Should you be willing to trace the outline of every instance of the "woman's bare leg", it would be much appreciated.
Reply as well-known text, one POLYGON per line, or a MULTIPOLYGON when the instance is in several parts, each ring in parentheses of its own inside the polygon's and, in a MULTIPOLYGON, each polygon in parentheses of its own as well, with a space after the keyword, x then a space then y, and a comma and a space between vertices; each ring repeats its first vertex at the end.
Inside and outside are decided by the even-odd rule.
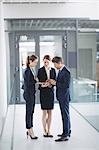
POLYGON ((47 121, 46 123, 47 114, 47 110, 43 110, 42 119, 43 129, 45 134, 47 134, 47 130, 46 125, 47 121))
POLYGON ((50 131, 52 118, 52 110, 47 110, 48 118, 47 119, 47 123, 48 133, 50 136, 50 131))

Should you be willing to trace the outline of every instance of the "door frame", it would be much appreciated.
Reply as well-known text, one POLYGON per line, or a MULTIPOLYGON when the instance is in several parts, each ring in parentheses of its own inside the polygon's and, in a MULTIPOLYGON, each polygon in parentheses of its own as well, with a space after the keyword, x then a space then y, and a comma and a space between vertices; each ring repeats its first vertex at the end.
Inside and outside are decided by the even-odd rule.
MULTIPOLYGON (((15 51, 15 66, 16 64, 15 71, 15 88, 16 92, 15 90, 16 96, 15 94, 16 98, 16 103, 21 104, 20 97, 20 78, 19 63, 19 48, 20 36, 25 36, 23 35, 29 36, 33 36, 35 41, 35 53, 38 57, 40 54, 40 36, 51 36, 49 35, 56 36, 61 36, 62 38, 62 56, 65 64, 67 65, 67 43, 66 38, 63 38, 67 36, 67 31, 51 31, 53 30, 49 31, 44 31, 40 30, 42 31, 15 31, 14 37, 15 41, 14 39, 15 51)), ((40 63, 38 63, 37 68, 38 69, 40 65, 40 63)))

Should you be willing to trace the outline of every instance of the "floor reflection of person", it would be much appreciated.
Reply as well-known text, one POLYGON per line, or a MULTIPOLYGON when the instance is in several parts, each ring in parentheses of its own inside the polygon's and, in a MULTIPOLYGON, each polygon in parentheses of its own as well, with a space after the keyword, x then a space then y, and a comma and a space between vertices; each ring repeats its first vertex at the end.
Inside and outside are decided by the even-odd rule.
POLYGON ((24 73, 24 91, 23 96, 26 102, 26 125, 27 131, 26 133, 28 138, 29 135, 31 139, 36 139, 39 137, 35 136, 33 129, 33 116, 35 105, 35 83, 36 85, 35 73, 34 68, 37 64, 38 60, 37 56, 33 55, 32 56, 28 56, 27 61, 27 67, 24 73))
POLYGON ((43 110, 42 121, 44 131, 44 135, 42 136, 47 137, 53 137, 53 136, 50 132, 52 117, 52 111, 54 107, 54 86, 49 83, 50 78, 51 79, 54 79, 55 81, 56 76, 55 69, 50 66, 51 59, 49 55, 45 55, 43 59, 44 65, 43 67, 38 70, 38 77, 39 81, 43 83, 42 85, 39 85, 40 94, 40 98, 41 108, 43 110))

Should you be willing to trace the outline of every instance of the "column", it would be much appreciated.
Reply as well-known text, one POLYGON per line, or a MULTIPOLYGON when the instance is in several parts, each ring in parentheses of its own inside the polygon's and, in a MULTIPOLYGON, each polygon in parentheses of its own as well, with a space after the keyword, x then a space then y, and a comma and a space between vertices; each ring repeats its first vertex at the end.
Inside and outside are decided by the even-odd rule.
POLYGON ((5 40, 4 26, 3 11, 3 6, 1 0, 0 3, 0 133, 1 133, 4 120, 4 119, 6 115, 7 107, 7 86, 6 71, 6 55, 5 40))

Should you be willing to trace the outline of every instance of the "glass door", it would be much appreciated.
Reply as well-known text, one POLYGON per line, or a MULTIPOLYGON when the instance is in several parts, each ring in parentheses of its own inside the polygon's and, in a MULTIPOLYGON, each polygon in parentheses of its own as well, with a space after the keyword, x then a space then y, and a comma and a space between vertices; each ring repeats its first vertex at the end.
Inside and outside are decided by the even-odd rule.
MULTIPOLYGON (((64 53, 63 40, 63 32, 62 34, 58 34, 52 33, 51 36, 49 32, 44 34, 44 31, 43 33, 39 32, 35 33, 30 33, 26 34, 24 33, 20 35, 20 34, 18 35, 16 45, 15 53, 16 59, 15 57, 16 71, 16 90, 15 88, 16 96, 16 103, 25 103, 23 96, 23 91, 22 86, 24 81, 23 78, 23 74, 26 67, 26 62, 27 56, 34 54, 36 54, 39 58, 39 62, 36 68, 36 71, 41 67, 43 66, 43 59, 44 55, 49 54, 51 57, 52 58, 57 55, 58 56, 66 56, 62 53, 64 53)), ((36 89, 36 103, 39 103, 39 91, 37 86, 36 89)), ((52 63, 51 65, 53 67, 54 67, 52 63)))
POLYGON ((23 91, 22 86, 24 82, 23 75, 26 68, 26 62, 27 56, 29 56, 33 54, 35 54, 35 40, 33 36, 31 39, 27 39, 29 38, 26 36, 20 36, 19 47, 19 63, 20 77, 20 103, 24 103, 23 95, 23 91))
MULTIPOLYGON (((44 35, 46 36, 40 36, 40 67, 44 66, 43 65, 43 59, 44 55, 48 54, 48 55, 52 56, 50 57, 52 58, 57 55, 58 56, 62 57, 62 37, 60 36, 44 35)), ((52 65, 53 67, 53 64, 52 65)))
POLYGON ((21 35, 23 34, 16 36, 16 39, 18 39, 16 44, 15 55, 16 56, 15 59, 15 64, 16 68, 15 66, 16 74, 15 80, 16 82, 15 86, 16 88, 15 87, 16 95, 16 103, 25 103, 25 101, 23 97, 23 92, 24 92, 22 88, 23 83, 24 81, 23 76, 26 66, 27 55, 28 56, 29 56, 33 54, 35 54, 35 49, 36 45, 35 38, 33 35, 29 34, 25 35, 26 34, 21 35))
MULTIPOLYGON (((53 56, 58 56, 62 57, 62 36, 60 35, 43 35, 45 36, 40 36, 40 45, 39 43, 40 47, 40 51, 39 55, 40 53, 39 59, 40 57, 40 67, 44 66, 43 65, 43 59, 44 55, 50 55, 51 58, 55 57, 53 56)), ((56 87, 55 90, 55 95, 54 93, 55 97, 55 102, 56 100, 56 87)), ((53 67, 54 67, 52 62, 51 65, 53 67)), ((57 70, 56 71, 57 73, 57 70)))

